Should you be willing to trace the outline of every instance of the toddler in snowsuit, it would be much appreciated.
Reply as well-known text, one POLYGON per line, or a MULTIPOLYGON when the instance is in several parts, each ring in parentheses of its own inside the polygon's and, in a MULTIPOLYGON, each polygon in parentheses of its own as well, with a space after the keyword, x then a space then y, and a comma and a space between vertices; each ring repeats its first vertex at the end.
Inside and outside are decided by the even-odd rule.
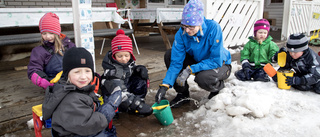
POLYGON ((111 41, 112 50, 107 53, 104 58, 102 64, 103 70, 104 68, 104 73, 101 77, 101 86, 102 84, 101 90, 103 96, 109 96, 112 91, 114 91, 115 87, 113 83, 121 82, 122 98, 122 102, 118 109, 123 112, 135 113, 142 116, 146 116, 151 115, 153 111, 150 105, 145 104, 144 99, 147 93, 148 83, 148 71, 145 66, 135 64, 135 57, 133 54, 132 46, 132 42, 130 38, 126 36, 123 30, 119 29, 116 34, 118 35, 111 41))
POLYGON ((250 81, 252 80, 257 81, 261 81, 266 82, 270 81, 269 77, 263 69, 263 68, 267 63, 271 63, 272 62, 272 58, 274 55, 279 49, 279 47, 272 40, 273 38, 268 34, 270 29, 270 25, 268 21, 265 19, 261 19, 257 21, 256 21, 254 25, 254 37, 249 37, 249 40, 241 51, 241 58, 240 60, 242 64, 242 69, 235 72, 235 74, 236 78, 242 81, 250 81))
POLYGON ((114 83, 114 89, 109 97, 104 97, 104 104, 100 106, 100 102, 94 92, 95 85, 91 85, 94 74, 93 68, 94 68, 92 55, 84 48, 77 48, 75 47, 68 50, 65 54, 63 60, 63 69, 64 77, 60 79, 58 83, 54 84, 54 86, 47 88, 42 108, 43 112, 43 119, 46 120, 52 117, 52 136, 71 136, 78 137, 88 136, 92 137, 97 136, 101 137, 116 136, 115 126, 110 126, 108 129, 108 124, 113 118, 115 114, 115 111, 121 102, 121 91, 118 83, 114 83))
MULTIPOLYGON (((304 91, 312 90, 320 94, 320 58, 313 50, 308 47, 308 38, 303 34, 293 34, 289 36, 287 43, 287 48, 283 47, 277 52, 286 52, 287 56, 286 57, 286 63, 284 67, 280 67, 279 70, 289 70, 293 69, 295 73, 293 77, 287 76, 286 83, 294 88, 299 90, 304 91)), ((273 81, 277 82, 277 75, 276 75, 272 77, 273 81)), ((278 54, 275 54, 274 59, 276 61, 278 57, 278 54)))
POLYGON ((33 48, 30 56, 30 60, 28 66, 28 77, 32 82, 34 84, 45 89, 50 86, 54 84, 49 82, 62 70, 62 60, 64 52, 69 49, 76 46, 73 42, 65 35, 61 33, 61 29, 59 21, 59 17, 56 14, 49 12, 42 17, 39 22, 39 28, 41 35, 41 45, 33 48))

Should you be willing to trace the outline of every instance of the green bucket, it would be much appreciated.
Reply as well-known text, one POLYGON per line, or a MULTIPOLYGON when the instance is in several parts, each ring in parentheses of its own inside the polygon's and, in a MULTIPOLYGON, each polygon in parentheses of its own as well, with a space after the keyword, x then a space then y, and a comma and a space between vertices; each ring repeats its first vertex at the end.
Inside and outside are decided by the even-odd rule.
POLYGON ((156 103, 151 106, 154 107, 165 105, 169 105, 168 106, 160 110, 154 109, 153 108, 153 113, 160 123, 165 126, 170 125, 173 121, 174 120, 170 106, 169 101, 167 100, 161 100, 160 104, 156 103))

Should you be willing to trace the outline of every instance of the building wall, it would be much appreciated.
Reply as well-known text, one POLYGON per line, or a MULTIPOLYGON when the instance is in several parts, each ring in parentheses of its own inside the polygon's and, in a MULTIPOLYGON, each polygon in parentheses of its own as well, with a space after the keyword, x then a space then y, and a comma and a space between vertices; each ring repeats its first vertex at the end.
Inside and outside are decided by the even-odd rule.
POLYGON ((267 19, 274 20, 275 22, 275 26, 272 27, 280 28, 282 27, 283 14, 284 4, 285 3, 274 4, 276 3, 270 3, 270 0, 265 0, 264 8, 264 12, 267 12, 268 16, 267 19))
MULTIPOLYGON (((6 8, 44 8, 61 7, 72 7, 72 0, 4 0, 4 6, 1 7, 6 8)), ((111 3, 115 1, 113 0, 92 0, 92 7, 105 7, 106 2, 107 3, 111 3)))

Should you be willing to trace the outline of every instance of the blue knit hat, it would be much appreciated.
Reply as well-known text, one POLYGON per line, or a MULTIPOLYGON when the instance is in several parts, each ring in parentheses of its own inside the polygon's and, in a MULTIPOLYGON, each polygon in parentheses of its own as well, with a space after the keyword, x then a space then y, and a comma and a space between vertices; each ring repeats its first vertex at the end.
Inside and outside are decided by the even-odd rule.
POLYGON ((201 0, 190 0, 185 6, 182 15, 182 19, 181 24, 192 26, 201 26, 204 20, 204 16, 203 14, 204 10, 204 6, 201 0))

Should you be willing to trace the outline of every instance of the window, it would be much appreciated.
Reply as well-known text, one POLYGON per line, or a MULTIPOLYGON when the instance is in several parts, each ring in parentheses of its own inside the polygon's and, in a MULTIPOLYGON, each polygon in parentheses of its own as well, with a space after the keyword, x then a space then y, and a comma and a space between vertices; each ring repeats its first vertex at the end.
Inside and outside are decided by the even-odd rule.
POLYGON ((185 5, 184 0, 169 0, 168 4, 171 5, 185 5))
POLYGON ((283 0, 271 0, 271 3, 283 3, 283 0))
POLYGON ((164 0, 150 0, 147 2, 152 3, 164 3, 164 0))
POLYGON ((0 7, 5 7, 5 5, 4 0, 0 0, 0 7))

